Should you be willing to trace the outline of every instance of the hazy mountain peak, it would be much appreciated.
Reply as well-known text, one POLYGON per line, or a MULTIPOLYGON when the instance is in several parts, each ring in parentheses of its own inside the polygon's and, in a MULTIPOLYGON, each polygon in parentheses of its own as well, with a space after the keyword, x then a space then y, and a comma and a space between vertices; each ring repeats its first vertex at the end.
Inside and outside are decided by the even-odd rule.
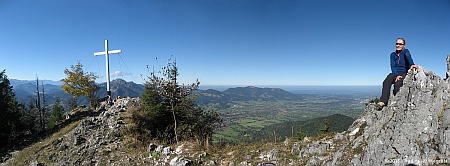
MULTIPOLYGON (((24 80, 14 79, 10 79, 10 84, 11 86, 15 86, 23 84, 36 84, 36 80, 24 80)), ((43 80, 39 79, 39 84, 43 84, 42 83, 45 85, 46 84, 56 85, 60 85, 59 86, 63 84, 63 82, 61 81, 45 80, 45 79, 43 80)))
MULTIPOLYGON (((122 83, 126 83, 128 82, 123 79, 119 78, 113 80, 110 82, 117 82, 122 83)), ((132 82, 131 80, 130 82, 132 82)))

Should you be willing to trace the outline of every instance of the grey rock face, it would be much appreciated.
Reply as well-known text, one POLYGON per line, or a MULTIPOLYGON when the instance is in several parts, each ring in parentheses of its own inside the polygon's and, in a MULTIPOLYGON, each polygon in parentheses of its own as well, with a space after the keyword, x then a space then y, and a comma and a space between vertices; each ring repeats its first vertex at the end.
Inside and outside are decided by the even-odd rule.
POLYGON ((396 96, 391 96, 390 100, 387 105, 380 111, 376 110, 374 104, 369 104, 361 115, 346 132, 340 133, 329 139, 312 142, 306 147, 300 150, 299 157, 309 157, 308 165, 382 165, 405 165, 409 164, 422 165, 429 165, 450 163, 450 132, 449 128, 450 124, 449 97, 449 84, 431 71, 421 67, 421 68, 409 71, 399 92, 396 96))
POLYGON ((369 164, 382 165, 386 164, 403 165, 411 164, 422 165, 445 163, 449 161, 448 147, 450 143, 448 139, 448 130, 449 124, 445 122, 444 115, 449 113, 448 100, 448 84, 438 76, 432 72, 423 68, 410 71, 404 81, 404 85, 396 96, 390 100, 388 106, 378 112, 371 109, 366 110, 365 118, 367 125, 366 129, 362 136, 365 139, 360 141, 360 144, 368 144, 364 148, 364 152, 358 160, 363 164, 369 164))
POLYGON ((176 157, 172 159, 169 164, 171 166, 185 166, 192 165, 193 163, 192 161, 186 158, 180 158, 176 157))
MULTIPOLYGON (((135 107, 140 103, 139 99, 134 99, 126 98, 118 101, 112 105, 103 104, 102 106, 101 113, 97 116, 87 118, 80 122, 80 123, 67 137, 63 137, 57 140, 52 143, 52 148, 59 152, 49 156, 50 161, 58 162, 63 165, 89 165, 97 163, 105 158, 104 156, 109 155, 113 158, 112 152, 120 147, 119 142, 122 142, 121 131, 124 127, 123 118, 119 115, 128 107, 135 107)), ((126 157, 118 155, 122 158, 126 158, 126 157)))

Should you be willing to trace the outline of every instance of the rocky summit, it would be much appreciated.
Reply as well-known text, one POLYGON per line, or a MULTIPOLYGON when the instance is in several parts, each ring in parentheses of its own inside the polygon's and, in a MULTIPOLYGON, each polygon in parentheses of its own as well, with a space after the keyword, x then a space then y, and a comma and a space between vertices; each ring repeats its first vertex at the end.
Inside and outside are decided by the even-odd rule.
POLYGON ((121 131, 124 126, 124 119, 121 115, 128 107, 137 107, 140 103, 139 99, 124 98, 111 105, 104 103, 97 112, 101 113, 97 116, 90 117, 81 121, 76 127, 76 128, 63 137, 53 141, 49 148, 52 149, 48 155, 48 159, 53 163, 57 163, 57 165, 91 165, 101 163, 122 163, 130 161, 128 155, 120 153, 120 149, 124 149, 122 142, 123 138, 121 135, 121 131))
POLYGON ((391 94, 389 102, 382 110, 375 109, 375 103, 368 104, 361 116, 352 124, 346 132, 340 133, 331 138, 324 138, 318 141, 307 142, 307 146, 300 150, 299 157, 305 160, 305 165, 422 165, 446 165, 450 163, 450 138, 449 83, 450 79, 444 80, 431 71, 421 67, 418 69, 413 69, 409 70, 402 87, 395 97, 391 94))

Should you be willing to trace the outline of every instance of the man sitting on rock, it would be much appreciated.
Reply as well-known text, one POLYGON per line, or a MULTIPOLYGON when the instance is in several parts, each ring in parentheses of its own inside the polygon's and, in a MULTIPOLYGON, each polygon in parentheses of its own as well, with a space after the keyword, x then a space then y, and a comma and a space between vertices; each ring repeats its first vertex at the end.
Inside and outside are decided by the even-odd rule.
POLYGON ((390 54, 390 59, 391 73, 387 75, 387 76, 383 82, 382 93, 380 100, 377 104, 379 109, 385 106, 388 102, 390 94, 391 86, 394 83, 394 89, 393 94, 396 95, 400 88, 403 84, 403 80, 406 76, 407 70, 413 68, 417 68, 420 66, 415 65, 411 55, 408 49, 405 49, 406 45, 405 39, 401 38, 397 38, 396 43, 396 50, 390 54))

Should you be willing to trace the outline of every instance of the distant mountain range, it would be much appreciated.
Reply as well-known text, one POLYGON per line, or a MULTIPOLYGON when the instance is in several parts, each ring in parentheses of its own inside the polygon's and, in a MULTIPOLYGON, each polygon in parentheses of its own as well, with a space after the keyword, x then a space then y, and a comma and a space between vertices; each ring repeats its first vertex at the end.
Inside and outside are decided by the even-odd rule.
MULTIPOLYGON (((11 86, 15 86, 24 84, 28 84, 28 83, 32 84, 36 84, 36 80, 22 80, 14 79, 10 79, 10 84, 11 86)), ((43 84, 41 83, 45 84, 43 85, 47 84, 54 85, 58 85, 60 86, 64 83, 61 81, 45 80, 39 80, 39 84, 43 84)))
MULTIPOLYGON (((144 85, 131 82, 127 82, 122 79, 117 79, 110 82, 110 89, 113 97, 121 96, 122 97, 139 97, 144 90, 144 85)), ((31 101, 36 97, 36 80, 20 80, 10 79, 10 83, 13 87, 13 91, 14 91, 19 102, 27 104, 31 101)), ((48 105, 53 104, 57 96, 61 98, 63 103, 68 103, 73 95, 65 94, 61 87, 63 83, 59 81, 41 80, 39 80, 39 90, 42 94, 42 81, 43 81, 44 85, 45 96, 48 105)), ((106 96, 106 83, 102 83, 97 85, 101 88, 100 89, 97 96, 101 97, 106 96)), ((82 96, 79 100, 79 104, 87 104, 87 99, 82 96)))
MULTIPOLYGON (((301 99, 301 95, 293 94, 280 88, 260 88, 252 86, 248 86, 246 87, 241 87, 229 88, 223 91, 213 90, 214 89, 202 90, 198 90, 194 93, 198 93, 197 104, 202 105, 207 105, 211 103, 217 103, 225 107, 232 101, 251 101, 253 100, 258 101, 293 100, 301 99)), ((121 96, 122 97, 140 97, 142 92, 144 92, 145 88, 143 84, 137 84, 133 82, 127 82, 122 79, 118 79, 111 81, 110 86, 111 92, 113 97, 121 96)), ((28 104, 36 95, 36 80, 19 80, 11 79, 10 82, 13 87, 13 89, 19 102, 28 104)), ((39 90, 42 94, 42 81, 44 84, 45 96, 48 104, 53 104, 57 95, 65 102, 67 102, 71 99, 71 95, 65 93, 61 88, 62 81, 39 80, 39 90)), ((106 96, 106 83, 99 84, 100 89, 97 96, 101 97, 106 96)), ((79 104, 87 104, 87 100, 82 98, 79 104)))

